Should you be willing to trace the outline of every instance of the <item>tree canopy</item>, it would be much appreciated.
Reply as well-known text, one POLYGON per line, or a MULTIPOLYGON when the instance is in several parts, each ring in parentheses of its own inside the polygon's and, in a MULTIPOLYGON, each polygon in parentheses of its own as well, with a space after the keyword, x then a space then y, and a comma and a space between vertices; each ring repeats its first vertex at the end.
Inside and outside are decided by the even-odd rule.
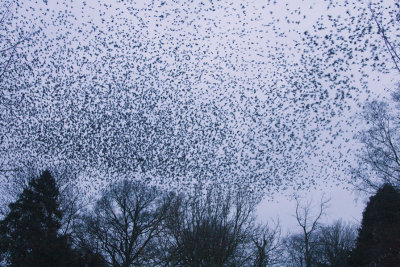
POLYGON ((40 177, 32 179, 29 184, 18 197, 17 201, 9 205, 10 212, 0 223, 0 248, 1 258, 10 266, 70 266, 76 259, 66 236, 59 235, 58 231, 61 226, 62 213, 59 208, 59 192, 54 179, 51 175, 49 171, 44 171, 40 177))

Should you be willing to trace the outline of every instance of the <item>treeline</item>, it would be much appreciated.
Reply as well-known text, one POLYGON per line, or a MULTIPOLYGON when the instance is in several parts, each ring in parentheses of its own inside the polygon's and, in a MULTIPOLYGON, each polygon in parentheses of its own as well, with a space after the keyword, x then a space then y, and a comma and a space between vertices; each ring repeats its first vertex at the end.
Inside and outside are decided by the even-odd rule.
POLYGON ((48 170, 39 177, 30 179, 16 201, 9 204, 8 212, 0 222, 0 253, 2 266, 273 266, 398 266, 400 262, 400 191, 389 184, 381 187, 369 201, 363 215, 361 227, 357 230, 355 226, 338 221, 330 225, 319 224, 328 202, 323 200, 313 218, 310 204, 303 206, 298 200, 295 214, 300 231, 285 237, 281 236, 279 225, 272 227, 256 223, 255 210, 256 203, 246 191, 224 193, 217 190, 202 190, 189 194, 179 194, 163 191, 155 186, 146 185, 141 182, 124 180, 111 185, 95 202, 84 205, 65 187, 61 188, 48 170))

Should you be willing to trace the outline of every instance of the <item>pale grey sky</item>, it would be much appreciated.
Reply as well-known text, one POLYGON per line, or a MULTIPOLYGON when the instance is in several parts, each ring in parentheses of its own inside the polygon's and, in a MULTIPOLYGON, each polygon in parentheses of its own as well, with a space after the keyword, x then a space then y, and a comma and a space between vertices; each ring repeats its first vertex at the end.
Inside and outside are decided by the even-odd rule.
MULTIPOLYGON (((358 14, 365 3, 357 1, 346 6, 344 1, 250 1, 99 1, 22 1, 19 11, 25 26, 41 28, 46 38, 36 43, 32 50, 37 50, 44 67, 35 69, 34 86, 27 88, 25 93, 31 100, 20 110, 21 114, 31 110, 40 111, 25 118, 27 135, 45 121, 41 134, 49 135, 63 145, 48 154, 48 158, 83 163, 89 156, 92 166, 82 166, 90 170, 97 164, 103 167, 110 158, 115 161, 109 169, 118 171, 121 166, 134 166, 140 153, 160 156, 156 163, 147 163, 148 175, 167 183, 173 177, 179 186, 187 186, 194 182, 210 182, 214 177, 219 184, 241 184, 257 190, 264 188, 265 192, 279 190, 272 195, 274 202, 263 202, 259 212, 260 218, 279 217, 284 228, 293 229, 294 203, 286 197, 294 192, 318 202, 321 192, 332 199, 328 219, 341 218, 352 221, 359 221, 364 202, 354 203, 352 193, 343 189, 349 177, 345 170, 352 161, 356 145, 352 136, 361 126, 354 119, 361 103, 368 98, 387 96, 385 89, 393 86, 394 80, 361 64, 347 65, 334 60, 344 57, 338 49, 329 60, 324 59, 326 50, 304 43, 304 31, 317 36, 349 37, 352 33, 338 32, 336 28, 330 28, 335 22, 351 28, 350 17, 358 14), (135 113, 140 105, 135 102, 139 98, 145 102, 146 123, 154 127, 166 124, 165 128, 153 132, 155 137, 132 137, 136 126, 128 126, 131 121, 141 116, 135 113), (158 132, 170 134, 158 144, 157 137, 158 132), (343 66, 347 67, 334 78, 328 76, 343 66), (352 78, 344 85, 339 82, 351 74, 352 78), (141 152, 131 152, 140 145, 141 152), (347 92, 352 96, 340 99, 347 92), (171 158, 163 165, 167 156, 171 158)), ((35 152, 51 145, 32 139, 27 142, 35 152)), ((367 52, 355 53, 355 62, 367 52)), ((22 155, 32 155, 28 148, 22 155)), ((86 180, 85 187, 95 186, 86 180)), ((9 97, 22 97, 18 94, 9 97)))

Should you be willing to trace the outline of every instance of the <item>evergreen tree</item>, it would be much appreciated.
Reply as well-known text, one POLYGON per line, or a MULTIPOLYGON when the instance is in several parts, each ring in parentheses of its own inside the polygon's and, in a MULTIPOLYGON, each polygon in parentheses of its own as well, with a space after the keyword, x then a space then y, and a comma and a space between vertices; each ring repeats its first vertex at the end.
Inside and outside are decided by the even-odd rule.
POLYGON ((56 185, 56 181, 51 175, 49 171, 45 171, 39 178, 32 179, 29 184, 18 197, 17 201, 9 205, 10 212, 0 223, 0 247, 1 263, 10 266, 73 266, 77 259, 69 245, 67 237, 58 235, 58 231, 61 226, 62 213, 59 208, 59 191, 56 185))
POLYGON ((363 214, 362 224, 359 230, 356 247, 353 251, 351 258, 351 266, 400 266, 400 191, 387 183, 378 190, 376 195, 371 197, 363 214))

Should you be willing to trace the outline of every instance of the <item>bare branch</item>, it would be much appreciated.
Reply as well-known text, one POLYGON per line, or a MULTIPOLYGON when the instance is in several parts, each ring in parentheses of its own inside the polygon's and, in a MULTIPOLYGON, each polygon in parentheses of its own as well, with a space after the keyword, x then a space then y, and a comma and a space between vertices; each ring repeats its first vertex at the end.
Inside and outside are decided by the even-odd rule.
POLYGON ((317 214, 313 215, 312 212, 312 200, 302 205, 300 200, 298 196, 295 196, 296 205, 295 216, 298 224, 301 229, 301 234, 296 237, 300 239, 295 242, 299 242, 301 238, 301 247, 299 249, 302 251, 297 251, 296 253, 292 253, 293 259, 294 261, 298 261, 304 263, 308 267, 312 266, 314 259, 313 252, 316 246, 314 239, 317 230, 321 220, 322 216, 324 216, 330 200, 325 198, 325 196, 322 196, 320 202, 317 214))
POLYGON ((399 73, 400 73, 400 69, 399 65, 400 57, 386 35, 384 27, 379 22, 373 9, 372 8, 371 4, 370 2, 369 6, 372 16, 378 28, 379 33, 381 34, 382 38, 384 41, 386 48, 389 53, 396 68, 399 73))

